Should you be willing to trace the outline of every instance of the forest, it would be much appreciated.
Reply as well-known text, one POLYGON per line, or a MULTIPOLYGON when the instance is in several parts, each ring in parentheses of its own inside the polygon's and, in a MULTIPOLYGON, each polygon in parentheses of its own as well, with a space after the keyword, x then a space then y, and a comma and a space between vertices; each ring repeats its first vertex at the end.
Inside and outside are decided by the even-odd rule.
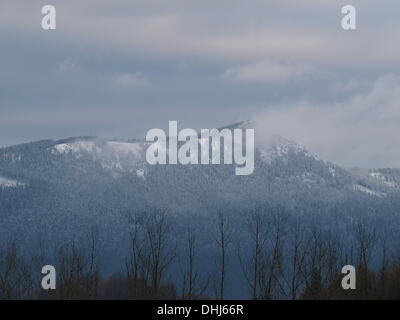
POLYGON ((131 213, 129 225, 129 247, 119 272, 108 274, 102 270, 102 264, 98 258, 100 251, 98 230, 90 227, 86 243, 71 242, 60 245, 49 253, 44 242, 38 239, 35 251, 24 252, 17 241, 1 244, 0 257, 0 300, 59 299, 63 300, 78 299, 131 299, 135 300, 156 299, 194 300, 199 299, 226 299, 226 289, 230 281, 239 281, 238 287, 246 292, 247 299, 257 300, 350 299, 400 299, 400 251, 388 245, 383 234, 374 227, 358 222, 354 225, 352 237, 333 234, 328 231, 298 224, 282 207, 256 207, 245 214, 245 222, 242 226, 246 238, 236 239, 229 213, 219 212, 210 226, 215 253, 212 272, 204 270, 199 262, 203 259, 199 234, 193 227, 188 226, 179 246, 174 242, 176 230, 168 210, 156 209, 131 213), (54 262, 57 273, 57 286, 55 290, 43 290, 40 284, 43 276, 40 272, 42 266, 48 264, 49 259, 54 262), (344 290, 340 284, 344 276, 341 272, 342 267, 349 264, 356 266, 356 290, 344 290))

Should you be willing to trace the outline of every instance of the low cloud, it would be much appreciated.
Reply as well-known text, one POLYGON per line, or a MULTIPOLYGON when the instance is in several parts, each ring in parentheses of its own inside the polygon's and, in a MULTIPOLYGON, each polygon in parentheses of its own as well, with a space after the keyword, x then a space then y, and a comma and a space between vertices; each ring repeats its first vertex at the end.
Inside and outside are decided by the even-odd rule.
POLYGON ((312 74, 316 74, 318 70, 305 64, 295 63, 284 63, 267 60, 262 61, 246 65, 229 68, 222 76, 224 78, 236 82, 264 82, 269 83, 284 82, 303 78, 312 74))
POLYGON ((138 73, 128 73, 122 74, 116 77, 116 81, 115 82, 117 86, 124 88, 147 88, 151 86, 151 84, 149 80, 143 75, 141 73, 137 72, 138 73))
POLYGON ((400 133, 400 77, 395 75, 386 75, 376 80, 367 92, 362 94, 356 94, 343 102, 324 105, 317 105, 305 102, 285 106, 283 105, 271 107, 255 115, 254 120, 259 139, 266 139, 273 134, 278 134, 304 145, 312 152, 324 159, 346 166, 375 167, 400 167, 400 143, 399 139, 400 133))

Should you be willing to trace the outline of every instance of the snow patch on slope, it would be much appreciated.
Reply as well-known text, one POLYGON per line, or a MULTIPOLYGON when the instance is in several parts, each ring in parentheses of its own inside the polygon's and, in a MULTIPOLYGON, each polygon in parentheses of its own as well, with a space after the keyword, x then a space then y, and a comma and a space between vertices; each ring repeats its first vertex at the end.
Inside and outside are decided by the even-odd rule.
POLYGON ((262 160, 267 163, 271 163, 271 161, 277 158, 285 157, 292 153, 295 154, 303 154, 306 156, 311 157, 318 160, 318 158, 310 154, 305 147, 301 146, 301 145, 277 135, 273 135, 270 139, 264 139, 263 143, 256 145, 259 150, 262 160))
POLYGON ((92 139, 81 139, 57 144, 51 148, 51 153, 54 155, 58 154, 65 155, 69 154, 78 159, 86 155, 90 156, 95 161, 99 162, 102 168, 109 171, 112 171, 114 177, 119 177, 121 172, 122 173, 126 171, 131 172, 138 176, 136 170, 133 170, 138 164, 143 163, 145 154, 145 146, 143 142, 111 141, 103 140, 94 138, 92 139))
POLYGON ((396 185, 394 182, 388 180, 386 176, 379 172, 369 172, 369 176, 376 179, 385 184, 385 185, 393 188, 397 186, 396 185))
POLYGON ((100 156, 109 154, 118 157, 130 156, 139 157, 142 155, 143 147, 140 143, 130 142, 111 141, 81 140, 71 142, 58 144, 53 147, 51 151, 52 154, 73 154, 79 156, 83 153, 87 153, 96 156, 100 156))
POLYGON ((26 184, 22 182, 16 180, 5 178, 0 176, 0 188, 14 188, 26 186, 26 184))
POLYGON ((353 189, 356 191, 359 191, 367 194, 373 196, 382 197, 386 196, 386 193, 381 192, 377 191, 371 189, 366 187, 359 184, 355 185, 353 185, 353 189))
POLYGON ((330 174, 333 176, 331 177, 335 177, 336 175, 336 171, 335 167, 330 166, 328 169, 330 174))
POLYGON ((145 173, 144 169, 140 169, 136 170, 136 174, 138 178, 139 177, 145 180, 145 173))
POLYGON ((102 153, 102 148, 101 148, 96 144, 94 140, 79 140, 81 141, 76 141, 67 143, 63 143, 55 145, 52 150, 51 152, 54 154, 73 154, 79 157, 80 156, 84 153, 88 153, 97 155, 102 153))

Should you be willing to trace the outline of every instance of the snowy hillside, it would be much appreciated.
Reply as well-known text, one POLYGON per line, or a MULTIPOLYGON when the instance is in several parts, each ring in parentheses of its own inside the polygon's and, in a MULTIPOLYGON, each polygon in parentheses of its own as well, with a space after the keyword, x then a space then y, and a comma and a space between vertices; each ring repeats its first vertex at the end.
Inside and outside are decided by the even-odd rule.
MULTIPOLYGON (((103 249, 111 256, 119 256, 128 235, 129 217, 133 212, 154 208, 167 209, 176 220, 175 225, 184 228, 184 224, 190 222, 205 226, 202 234, 205 238, 204 249, 209 241, 209 224, 217 212, 225 211, 232 216, 238 233, 242 230, 244 213, 259 205, 280 206, 304 224, 316 224, 344 230, 358 219, 379 219, 379 225, 386 223, 393 224, 394 218, 399 224, 398 211, 400 204, 400 171, 393 169, 358 170, 342 168, 334 164, 320 160, 317 156, 310 154, 305 147, 277 135, 259 138, 256 132, 255 171, 249 176, 235 176, 235 165, 149 165, 144 158, 148 144, 143 140, 112 140, 93 137, 77 137, 57 141, 46 140, 0 149, 0 208, 1 238, 11 238, 16 234, 24 234, 24 242, 33 243, 38 236, 49 238, 54 245, 59 241, 84 238, 89 228, 95 227, 103 236, 103 249)), ((249 128, 252 123, 242 122, 224 128, 249 128)))

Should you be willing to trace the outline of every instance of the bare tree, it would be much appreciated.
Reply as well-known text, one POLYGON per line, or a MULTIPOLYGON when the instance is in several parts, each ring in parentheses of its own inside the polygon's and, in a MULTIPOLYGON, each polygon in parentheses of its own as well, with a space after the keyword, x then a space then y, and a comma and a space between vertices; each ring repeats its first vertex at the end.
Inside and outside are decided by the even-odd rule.
POLYGON ((306 257, 306 267, 303 274, 305 286, 305 289, 303 297, 307 299, 316 299, 321 291, 322 285, 323 271, 326 265, 326 261, 327 253, 326 245, 321 231, 314 228, 311 232, 311 234, 307 241, 306 248, 307 246, 306 257))
POLYGON ((359 264, 360 268, 368 269, 369 262, 371 257, 371 253, 375 244, 376 240, 376 232, 375 228, 367 229, 362 223, 358 223, 356 233, 356 239, 358 247, 358 252, 359 264))
POLYGON ((86 288, 86 292, 89 299, 95 299, 97 298, 100 279, 100 269, 98 261, 98 249, 99 235, 98 231, 95 227, 91 227, 89 235, 89 264, 86 277, 85 276, 86 288))
POLYGON ((69 300, 72 299, 96 299, 98 296, 98 288, 100 280, 100 272, 97 260, 97 246, 98 240, 96 231, 93 227, 89 233, 88 248, 85 249, 77 247, 74 241, 70 244, 59 247, 56 254, 57 258, 57 276, 58 274, 57 291, 48 293, 47 298, 52 298, 69 300))
POLYGON ((283 277, 289 292, 285 295, 293 300, 297 299, 300 291, 304 284, 304 279, 302 276, 304 272, 305 267, 306 251, 303 234, 303 230, 300 229, 298 225, 297 225, 292 229, 292 233, 289 242, 289 254, 287 258, 288 260, 288 267, 283 277))
POLYGON ((232 239, 232 232, 230 224, 228 219, 225 213, 219 211, 217 219, 218 219, 217 224, 217 234, 216 241, 220 252, 219 263, 218 280, 216 280, 217 294, 218 299, 223 300, 224 298, 225 287, 226 269, 226 265, 227 251, 231 243, 232 239))
POLYGON ((189 227, 186 233, 187 253, 187 270, 184 274, 183 279, 182 294, 182 298, 190 300, 196 299, 204 293, 208 286, 208 280, 201 284, 200 272, 195 267, 197 244, 197 240, 195 232, 193 228, 189 227))
POLYGON ((245 262, 240 251, 240 241, 238 244, 238 256, 241 267, 246 280, 249 287, 252 299, 255 300, 259 298, 260 268, 261 260, 267 237, 267 225, 265 215, 265 211, 260 206, 251 211, 248 216, 247 222, 250 244, 250 257, 245 262))
POLYGON ((369 296, 372 290, 372 286, 374 285, 374 276, 371 272, 369 266, 372 253, 374 248, 376 244, 376 231, 374 227, 369 228, 362 224, 358 222, 356 230, 356 241, 358 252, 358 266, 357 279, 359 279, 358 283, 359 283, 357 290, 358 298, 364 298, 369 296))
POLYGON ((170 239, 171 233, 171 225, 166 211, 161 209, 155 209, 146 214, 144 222, 144 240, 143 263, 145 273, 147 277, 153 298, 160 298, 160 288, 165 277, 168 268, 172 263, 176 256, 175 250, 172 246, 170 239))
POLYGON ((146 277, 145 274, 145 270, 143 265, 144 259, 143 253, 144 247, 143 231, 143 227, 141 224, 141 218, 139 213, 134 213, 130 218, 130 228, 129 232, 130 242, 130 251, 129 255, 126 260, 125 265, 128 282, 129 297, 135 299, 139 298, 144 295, 143 290, 143 282, 146 277))
POLYGON ((338 280, 337 278, 341 271, 344 261, 347 261, 349 254, 352 256, 352 248, 350 247, 350 251, 345 253, 337 237, 329 233, 313 228, 309 237, 306 243, 306 261, 303 276, 305 288, 303 295, 303 299, 319 299, 323 298, 323 294, 322 290, 324 284, 331 283, 338 280))
POLYGON ((382 242, 382 257, 381 261, 380 274, 381 284, 380 284, 382 288, 385 288, 386 282, 386 277, 388 264, 387 251, 388 247, 387 243, 387 239, 386 236, 384 236, 382 242))
POLYGON ((268 226, 270 231, 269 234, 269 244, 262 256, 259 279, 262 299, 272 299, 275 294, 284 293, 284 288, 281 279, 283 268, 283 256, 284 238, 286 235, 286 227, 288 216, 284 209, 278 206, 269 210, 268 216, 269 220, 268 226))
POLYGON ((18 246, 16 243, 12 243, 6 247, 0 250, 0 300, 10 300, 29 299, 33 298, 33 294, 35 283, 29 266, 23 258, 18 246))

